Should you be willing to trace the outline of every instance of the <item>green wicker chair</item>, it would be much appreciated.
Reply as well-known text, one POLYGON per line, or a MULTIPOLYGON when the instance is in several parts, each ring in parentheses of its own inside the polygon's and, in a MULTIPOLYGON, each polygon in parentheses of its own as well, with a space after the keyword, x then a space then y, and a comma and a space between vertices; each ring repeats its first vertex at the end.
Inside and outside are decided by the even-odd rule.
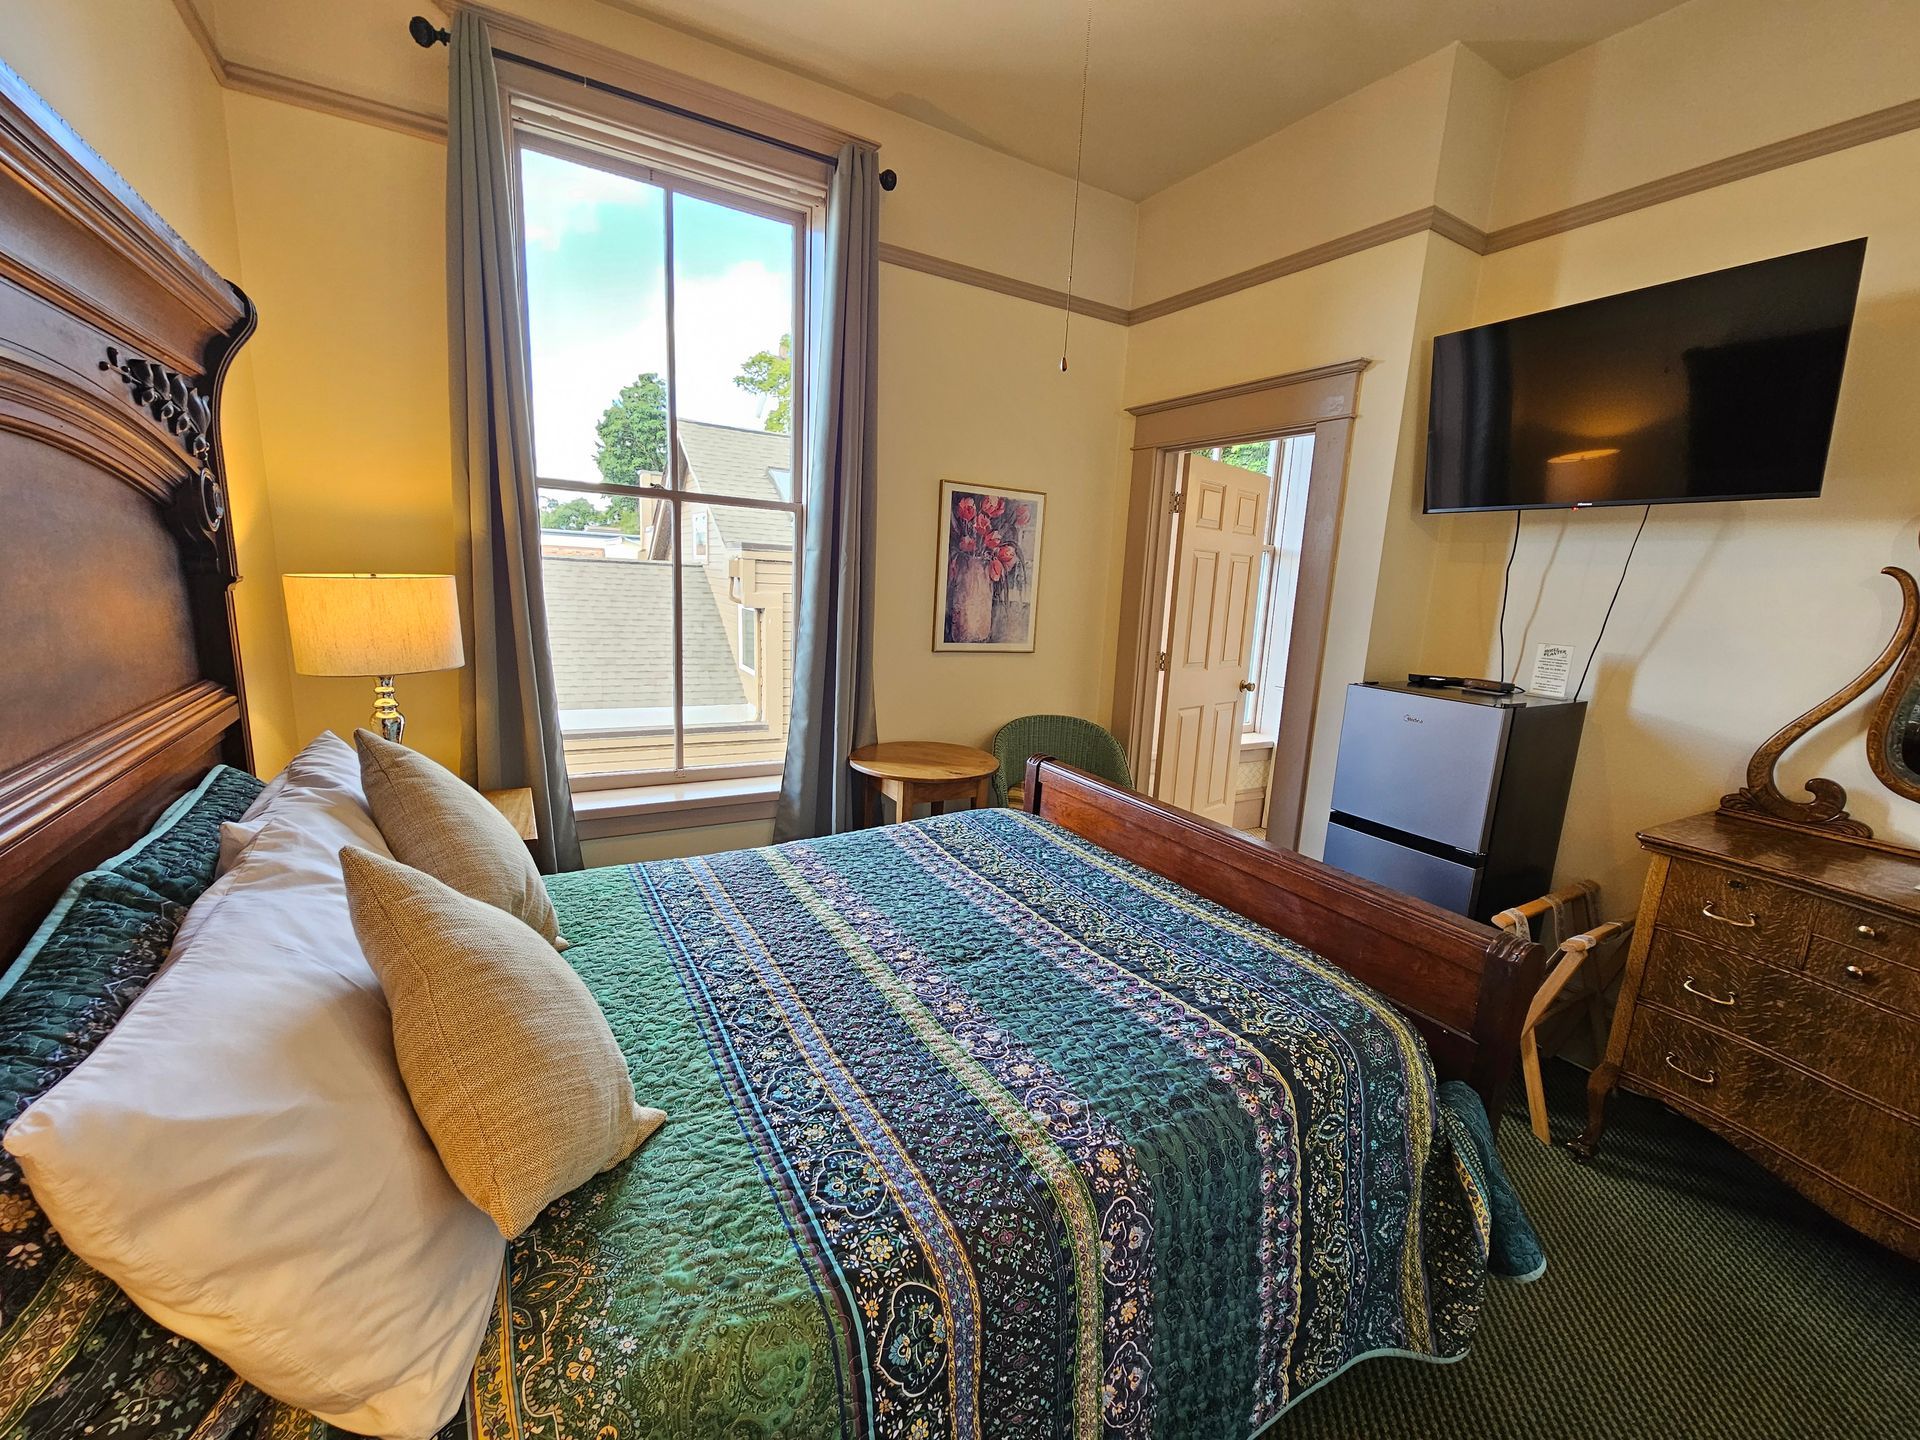
POLYGON ((994 800, 1003 806, 1023 784, 1027 759, 1036 754, 1048 755, 1074 765, 1108 781, 1132 790, 1133 782, 1125 753, 1116 738, 1099 724, 1077 717, 1062 715, 1036 715, 1019 718, 1001 727, 990 745, 1001 766, 994 782, 994 800))

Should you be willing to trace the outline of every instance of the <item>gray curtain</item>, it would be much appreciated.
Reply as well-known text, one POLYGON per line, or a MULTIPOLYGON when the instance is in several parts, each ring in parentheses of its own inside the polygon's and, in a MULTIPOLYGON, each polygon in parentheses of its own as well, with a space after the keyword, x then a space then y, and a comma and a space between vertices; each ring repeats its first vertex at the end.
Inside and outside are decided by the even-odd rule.
POLYGON ((544 872, 578 869, 581 863, 548 650, 537 517, 521 274, 517 258, 507 139, 489 33, 484 22, 463 8, 453 20, 449 96, 448 258, 453 457, 457 503, 464 504, 468 532, 456 560, 469 606, 468 665, 463 671, 463 772, 482 788, 531 787, 537 828, 535 855, 544 872))
POLYGON ((809 361, 805 425, 806 522, 795 645, 791 726, 773 838, 782 841, 855 829, 859 810, 846 762, 849 752, 876 739, 872 674, 877 356, 877 227, 879 190, 877 154, 870 148, 848 145, 838 155, 830 190, 809 361))

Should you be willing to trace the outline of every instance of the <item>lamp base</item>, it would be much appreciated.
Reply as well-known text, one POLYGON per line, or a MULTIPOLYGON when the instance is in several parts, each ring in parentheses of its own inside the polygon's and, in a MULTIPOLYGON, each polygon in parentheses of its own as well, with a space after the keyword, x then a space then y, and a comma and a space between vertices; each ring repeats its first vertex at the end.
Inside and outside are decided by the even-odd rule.
POLYGON ((406 720, 397 704, 393 676, 381 676, 376 679, 374 708, 372 715, 373 724, 384 739, 394 743, 402 743, 406 720))

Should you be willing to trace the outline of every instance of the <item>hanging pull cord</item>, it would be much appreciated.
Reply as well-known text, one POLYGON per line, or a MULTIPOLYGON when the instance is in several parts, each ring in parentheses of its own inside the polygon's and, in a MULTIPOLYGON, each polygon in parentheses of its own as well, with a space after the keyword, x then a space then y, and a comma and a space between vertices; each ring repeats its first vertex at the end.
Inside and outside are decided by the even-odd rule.
POLYGON ((1093 15, 1093 0, 1088 0, 1083 47, 1083 65, 1076 152, 1068 260, 1067 265, 1065 318, 1063 324, 1062 351, 1059 370, 1064 374, 1068 369, 1068 353, 1071 330, 1075 254, 1077 246, 1077 222, 1081 187, 1093 15))

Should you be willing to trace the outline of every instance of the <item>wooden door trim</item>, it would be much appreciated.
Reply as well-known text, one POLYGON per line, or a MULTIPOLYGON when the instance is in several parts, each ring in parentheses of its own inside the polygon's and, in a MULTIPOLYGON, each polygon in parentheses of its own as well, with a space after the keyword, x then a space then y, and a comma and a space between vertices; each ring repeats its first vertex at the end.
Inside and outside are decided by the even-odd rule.
POLYGON ((1308 492, 1290 633, 1285 689, 1270 769, 1267 838, 1273 843, 1296 848, 1302 821, 1313 725, 1318 705, 1333 576, 1333 565, 1353 421, 1342 417, 1314 426, 1314 451, 1309 469, 1308 492))
POLYGON ((1134 431, 1111 727, 1127 750, 1136 780, 1148 784, 1157 690, 1155 676, 1163 625, 1175 476, 1169 460, 1185 450, 1285 434, 1314 434, 1315 446, 1290 638, 1286 686, 1290 703, 1284 705, 1274 753, 1267 836, 1273 844, 1297 845, 1331 595, 1333 559, 1360 377, 1371 361, 1359 359, 1131 407, 1134 431))

